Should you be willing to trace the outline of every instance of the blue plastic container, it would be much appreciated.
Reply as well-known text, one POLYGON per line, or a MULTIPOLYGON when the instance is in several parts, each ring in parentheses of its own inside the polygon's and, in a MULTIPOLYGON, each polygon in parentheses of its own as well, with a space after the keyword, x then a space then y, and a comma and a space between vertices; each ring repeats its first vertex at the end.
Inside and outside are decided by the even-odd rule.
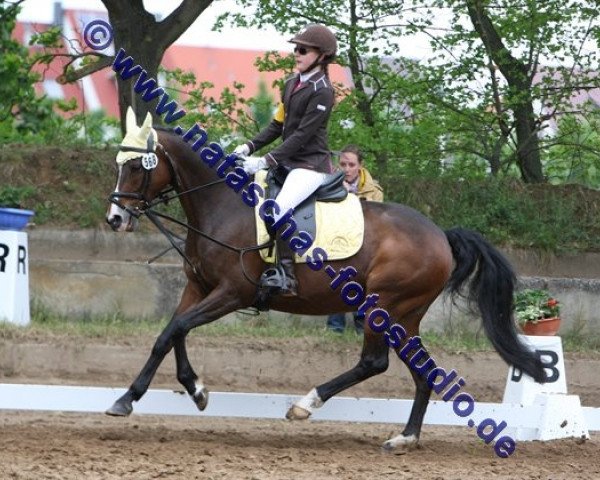
POLYGON ((35 212, 29 210, 10 208, 0 208, 0 230, 9 230, 20 231, 24 230, 28 223, 30 218, 34 215, 35 212))

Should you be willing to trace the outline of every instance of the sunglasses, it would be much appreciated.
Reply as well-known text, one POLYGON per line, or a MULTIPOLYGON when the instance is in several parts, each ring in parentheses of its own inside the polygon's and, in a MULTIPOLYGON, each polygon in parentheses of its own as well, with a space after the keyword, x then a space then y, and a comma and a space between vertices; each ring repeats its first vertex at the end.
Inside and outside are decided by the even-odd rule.
POLYGON ((309 49, 303 46, 296 46, 294 49, 294 53, 297 53, 301 55, 305 55, 311 51, 311 49, 309 49))

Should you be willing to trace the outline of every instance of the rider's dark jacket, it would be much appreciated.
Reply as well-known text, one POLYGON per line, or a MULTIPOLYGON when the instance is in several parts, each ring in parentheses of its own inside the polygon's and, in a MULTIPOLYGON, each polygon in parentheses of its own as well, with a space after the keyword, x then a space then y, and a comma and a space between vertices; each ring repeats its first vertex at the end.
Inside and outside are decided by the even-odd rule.
POLYGON ((264 156, 271 163, 278 163, 293 168, 305 168, 329 174, 331 162, 326 129, 328 121, 334 101, 334 90, 327 76, 322 72, 318 72, 311 77, 303 84, 296 88, 299 81, 299 75, 291 76, 285 83, 281 103, 271 123, 253 139, 247 143, 252 153, 282 136, 283 142, 264 156))

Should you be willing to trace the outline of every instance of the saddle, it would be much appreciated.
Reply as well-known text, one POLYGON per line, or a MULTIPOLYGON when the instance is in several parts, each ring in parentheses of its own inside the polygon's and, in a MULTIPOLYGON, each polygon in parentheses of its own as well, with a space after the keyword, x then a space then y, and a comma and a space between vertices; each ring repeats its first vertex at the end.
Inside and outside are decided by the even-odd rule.
MULTIPOLYGON (((314 240, 316 237, 316 219, 315 210, 316 202, 340 202, 346 199, 348 192, 343 185, 344 172, 336 172, 327 176, 319 188, 305 200, 294 209, 294 218, 297 224, 297 230, 307 232, 314 240)), ((291 169, 281 164, 276 167, 269 169, 266 178, 266 199, 275 199, 280 191, 285 180, 291 169)), ((267 224, 267 229, 272 236, 273 234, 269 226, 267 224)))
MULTIPOLYGON (((293 219, 297 232, 305 231, 310 234, 315 243, 303 253, 296 253, 294 263, 307 263, 311 257, 317 255, 314 251, 321 250, 321 255, 326 252, 326 257, 320 256, 321 259, 336 260, 348 258, 355 254, 361 247, 364 236, 364 219, 361 202, 356 195, 349 195, 343 184, 344 173, 340 172, 328 176, 321 186, 307 199, 294 209, 293 219)), ((274 233, 271 228, 262 218, 260 212, 264 201, 276 198, 290 169, 277 168, 267 171, 259 169, 254 178, 255 183, 263 189, 265 194, 255 207, 255 213, 257 244, 264 244, 273 239, 274 233)), ((271 296, 270 288, 258 288, 254 306, 260 310, 268 310, 271 296)), ((266 264, 276 264, 274 245, 260 250, 260 256, 266 264)), ((279 226, 284 230, 288 226, 279 226)))
MULTIPOLYGON (((364 236, 364 220, 361 202, 355 194, 348 194, 343 185, 343 173, 337 173, 329 176, 320 188, 310 197, 295 209, 293 217, 297 225, 297 232, 303 231, 310 232, 314 241, 313 245, 303 254, 297 253, 295 257, 295 263, 307 263, 307 255, 313 255, 312 251, 316 248, 325 249, 329 260, 339 260, 351 257, 360 249, 364 236)), ((281 173, 259 170, 253 179, 266 193, 255 207, 256 237, 257 244, 263 244, 273 239, 271 228, 263 219, 259 213, 267 195, 271 198, 277 195, 285 178, 286 172, 281 173), (269 177, 278 176, 270 179, 270 188, 267 187, 267 174, 269 177)), ((273 247, 260 250, 261 258, 267 263, 276 263, 273 247)), ((285 224, 281 229, 287 229, 285 224)))

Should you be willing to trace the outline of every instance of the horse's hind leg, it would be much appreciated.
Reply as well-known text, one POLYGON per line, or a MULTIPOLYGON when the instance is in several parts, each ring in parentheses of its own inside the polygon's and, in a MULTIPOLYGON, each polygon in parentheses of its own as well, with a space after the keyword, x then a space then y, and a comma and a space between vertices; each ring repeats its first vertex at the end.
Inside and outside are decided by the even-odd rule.
POLYGON ((373 376, 381 373, 387 370, 389 361, 388 359, 389 349, 382 334, 375 333, 366 325, 361 357, 357 365, 350 370, 323 384, 312 390, 288 410, 286 417, 291 420, 304 420, 310 416, 314 408, 318 408, 326 401, 338 393, 373 376))
POLYGON ((419 440, 424 417, 428 405, 432 390, 427 381, 427 375, 436 366, 433 359, 422 345, 418 336, 419 332, 419 322, 427 309, 411 314, 404 318, 407 325, 406 331, 407 337, 401 341, 401 345, 395 349, 396 353, 408 368, 413 378, 416 387, 414 400, 408 421, 402 433, 386 441, 383 445, 383 449, 390 450, 400 446, 411 448, 417 446, 419 440))
MULTIPOLYGON (((400 317, 401 308, 396 308, 397 316, 392 315, 392 318, 402 318, 402 322, 406 327, 406 338, 402 338, 399 346, 396 350, 403 362, 408 366, 416 386, 415 398, 409 419, 404 430, 401 434, 386 441, 383 445, 384 449, 389 450, 401 446, 408 448, 416 446, 419 440, 423 420, 428 404, 431 393, 431 389, 427 382, 427 373, 436 366, 424 348, 420 349, 420 341, 418 346, 408 344, 411 338, 418 336, 418 325, 428 307, 420 307, 400 317)), ((321 407, 324 402, 338 393, 358 383, 387 369, 389 348, 383 333, 374 333, 367 323, 365 327, 365 338, 360 361, 354 368, 313 390, 289 409, 286 415, 287 419, 307 419, 315 408, 321 407)))
MULTIPOLYGON (((425 413, 427 408, 431 393, 431 389, 427 383, 425 374, 422 378, 409 367, 412 376, 416 386, 415 398, 408 421, 402 433, 384 442, 383 448, 387 450, 391 450, 397 447, 402 446, 408 448, 416 447, 419 441, 422 426, 425 413)), ((425 356, 419 358, 418 365, 426 365, 427 359, 431 358, 427 352, 425 356)))

